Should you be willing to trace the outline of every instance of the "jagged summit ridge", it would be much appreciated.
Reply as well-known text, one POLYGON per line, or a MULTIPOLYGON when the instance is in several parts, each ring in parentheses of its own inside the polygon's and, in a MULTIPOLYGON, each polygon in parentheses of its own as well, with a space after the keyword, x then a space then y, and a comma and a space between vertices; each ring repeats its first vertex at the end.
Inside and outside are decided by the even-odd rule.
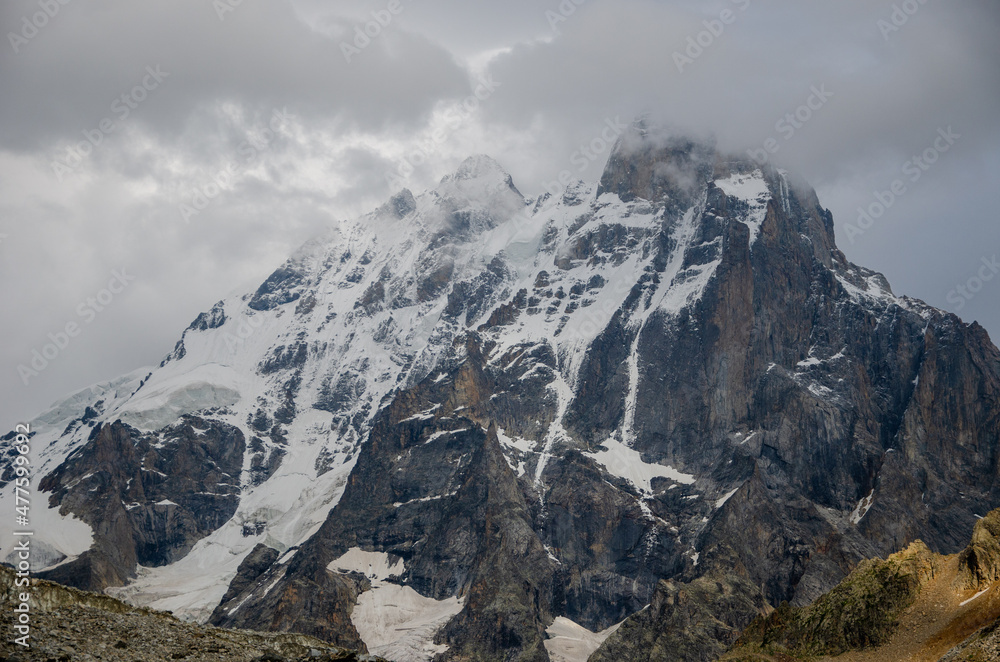
POLYGON ((477 180, 497 184, 513 186, 513 181, 510 174, 493 158, 485 154, 478 154, 469 157, 462 162, 456 172, 442 178, 442 183, 449 181, 477 180))

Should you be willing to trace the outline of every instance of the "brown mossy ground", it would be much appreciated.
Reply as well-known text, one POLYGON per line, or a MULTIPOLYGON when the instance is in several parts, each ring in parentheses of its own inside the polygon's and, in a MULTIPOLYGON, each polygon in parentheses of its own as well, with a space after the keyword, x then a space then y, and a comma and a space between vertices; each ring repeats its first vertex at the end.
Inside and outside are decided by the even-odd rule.
POLYGON ((6 626, 10 631, 0 643, 0 662, 160 662, 164 660, 188 660, 192 662, 333 662, 379 658, 363 656, 308 636, 283 633, 265 633, 217 628, 180 621, 167 612, 136 608, 107 596, 65 587, 42 580, 33 580, 30 590, 15 585, 15 573, 8 568, 0 566, 0 608, 8 615, 12 614, 20 592, 29 592, 31 612, 29 648, 16 644, 9 619, 6 626))
POLYGON ((786 604, 751 624, 723 659, 728 662, 787 662, 798 660, 853 662, 896 662, 901 659, 916 662, 983 662, 1000 659, 1000 582, 996 571, 1000 564, 1000 509, 994 510, 976 524, 969 547, 958 555, 944 556, 933 554, 919 541, 887 559, 865 561, 837 587, 807 607, 795 608, 786 604))

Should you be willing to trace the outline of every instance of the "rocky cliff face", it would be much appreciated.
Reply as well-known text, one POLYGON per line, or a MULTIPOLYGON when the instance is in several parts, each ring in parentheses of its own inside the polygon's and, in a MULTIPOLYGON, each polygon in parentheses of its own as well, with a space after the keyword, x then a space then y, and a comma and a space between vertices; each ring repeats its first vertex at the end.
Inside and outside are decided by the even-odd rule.
POLYGON ((75 514, 94 529, 95 546, 79 556, 41 575, 61 583, 91 590, 124 583, 135 571, 136 565, 153 566, 166 565, 186 555, 196 542, 231 518, 239 502, 239 478, 243 465, 245 446, 242 431, 230 426, 189 416, 156 434, 143 434, 119 422, 94 428, 87 443, 38 484, 41 491, 51 493, 50 503, 75 514))
POLYGON ((766 604, 805 605, 838 584, 861 559, 898 551, 919 536, 933 552, 958 552, 979 515, 999 502, 1000 355, 983 329, 891 291, 883 276, 850 263, 835 245, 832 219, 810 188, 790 175, 636 125, 618 144, 598 185, 574 184, 562 196, 525 200, 502 169, 487 157, 473 157, 432 191, 416 197, 406 190, 374 212, 305 246, 253 293, 221 303, 194 322, 162 366, 77 395, 37 421, 44 489, 55 506, 90 525, 92 541, 45 543, 69 559, 52 576, 85 586, 120 585, 119 595, 220 624, 301 632, 353 647, 372 631, 395 633, 379 644, 411 659, 549 659, 553 619, 565 618, 595 633, 627 619, 593 659, 654 659, 656 649, 721 651, 766 604), (669 639, 679 623, 695 634, 683 642, 669 639), (124 458, 116 467, 102 463, 110 449, 124 458))

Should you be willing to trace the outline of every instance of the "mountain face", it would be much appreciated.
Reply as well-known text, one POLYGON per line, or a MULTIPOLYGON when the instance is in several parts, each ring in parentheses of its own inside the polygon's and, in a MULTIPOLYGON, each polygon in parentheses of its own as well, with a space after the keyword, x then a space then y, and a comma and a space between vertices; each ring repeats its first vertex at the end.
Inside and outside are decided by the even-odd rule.
POLYGON ((617 144, 600 181, 526 201, 503 169, 488 157, 472 157, 435 189, 416 197, 405 189, 377 210, 305 245, 254 292, 222 301, 196 319, 161 365, 76 394, 32 422, 37 488, 48 496, 49 510, 36 509, 37 553, 46 577, 222 626, 302 633, 397 660, 668 660, 655 651, 689 651, 677 659, 715 659, 767 605, 806 605, 838 584, 862 558, 892 554, 920 537, 933 552, 954 553, 963 548, 974 522, 999 502, 1000 354, 983 328, 896 294, 881 275, 850 263, 835 245, 832 217, 809 187, 787 173, 719 153, 709 144, 665 136, 638 123, 617 144))

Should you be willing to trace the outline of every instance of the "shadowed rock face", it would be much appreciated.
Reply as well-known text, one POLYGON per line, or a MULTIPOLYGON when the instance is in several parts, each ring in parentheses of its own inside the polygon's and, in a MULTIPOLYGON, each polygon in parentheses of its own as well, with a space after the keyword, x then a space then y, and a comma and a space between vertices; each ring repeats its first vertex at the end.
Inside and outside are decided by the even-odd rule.
MULTIPOLYGON (((811 189, 782 172, 721 154, 699 141, 661 138, 639 126, 617 145, 598 188, 572 187, 560 200, 536 200, 529 224, 504 219, 524 201, 496 165, 480 159, 443 183, 427 223, 399 242, 414 261, 381 258, 364 245, 284 267, 247 300, 250 310, 290 325, 321 316, 315 329, 303 327, 250 361, 269 382, 241 429, 201 416, 220 441, 204 451, 221 468, 264 490, 282 460, 304 450, 302 417, 328 415, 324 427, 358 442, 343 454, 353 462, 343 493, 317 532, 282 562, 258 548, 242 566, 212 622, 231 626, 295 631, 358 647, 351 610, 370 582, 327 566, 351 548, 391 554, 406 565, 398 581, 433 599, 460 596, 465 608, 437 634, 442 659, 546 660, 545 628, 562 615, 596 632, 628 618, 593 659, 648 660, 672 650, 711 659, 767 604, 805 605, 837 585, 863 557, 886 556, 920 537, 933 552, 958 552, 980 513, 999 501, 1000 355, 982 328, 892 292, 881 275, 849 263, 835 245, 832 220, 811 189), (343 319, 359 329, 334 342, 324 334, 343 319), (366 351, 332 367, 360 334, 366 351), (330 291, 346 293, 339 313, 323 301, 330 291), (464 251, 504 242, 504 249, 471 258, 464 251), (241 430, 250 436, 250 462, 243 461, 241 430), (489 206, 471 204, 482 181, 489 206), (377 362, 384 346, 392 361, 377 362)), ((174 559, 233 510, 189 506, 172 486, 189 479, 224 493, 216 474, 182 461, 160 466, 167 478, 157 495, 189 508, 192 524, 138 524, 121 503, 141 482, 139 458, 153 452, 123 426, 104 425, 86 447, 45 480, 54 500, 95 526, 94 556, 104 559, 93 584, 123 582, 142 558, 174 559), (97 467, 104 445, 123 456, 122 466, 108 467, 96 501, 71 482, 97 467)), ((405 233, 430 204, 407 193, 383 210, 392 233, 405 233)), ((190 334, 221 332, 234 313, 227 307, 190 334)), ((337 465, 333 453, 318 458, 316 479, 337 465)), ((176 457, 194 457, 195 439, 184 437, 188 450, 176 457)))
POLYGON ((662 580, 648 607, 625 622, 589 659, 594 662, 632 660, 653 660, 667 662, 697 662, 717 659, 764 607, 764 603, 757 589, 739 576, 719 573, 700 577, 690 583, 680 584, 662 580))
POLYGON ((212 619, 220 620, 229 609, 235 606, 237 600, 251 590, 257 581, 274 563, 280 556, 278 551, 259 542, 239 565, 236 575, 230 583, 229 587, 212 616, 212 619))
POLYGON ((40 483, 40 490, 51 493, 49 502, 89 523, 94 529, 95 546, 79 558, 39 575, 63 584, 89 590, 122 585, 135 573, 136 565, 155 566, 168 564, 184 556, 197 541, 226 522, 236 510, 244 449, 243 432, 226 424, 190 417, 159 435, 143 434, 121 423, 95 427, 87 443, 40 483))

